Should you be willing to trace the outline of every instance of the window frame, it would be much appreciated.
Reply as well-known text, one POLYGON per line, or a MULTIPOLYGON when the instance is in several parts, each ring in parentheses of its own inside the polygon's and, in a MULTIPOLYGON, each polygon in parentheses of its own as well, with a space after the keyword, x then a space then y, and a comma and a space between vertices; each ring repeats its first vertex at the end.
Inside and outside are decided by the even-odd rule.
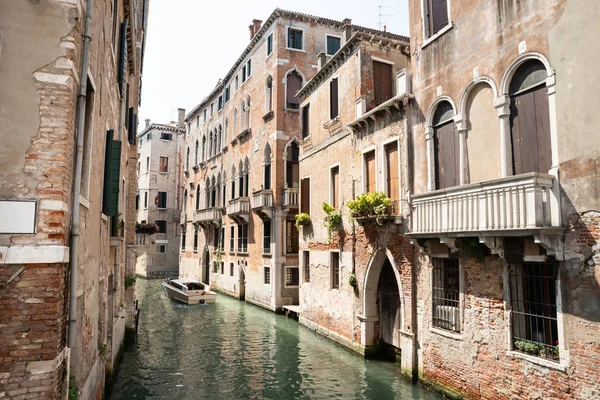
POLYGON ((370 193, 368 190, 369 183, 368 176, 368 172, 367 156, 373 153, 374 166, 375 170, 374 171, 374 180, 375 178, 374 186, 375 188, 373 193, 377 192, 379 188, 378 184, 377 173, 378 168, 377 167, 377 152, 375 146, 370 146, 363 150, 361 155, 362 157, 362 174, 363 180, 362 178, 363 193, 370 193))
POLYGON ((300 237, 299 230, 297 229, 293 220, 285 220, 286 224, 285 225, 286 229, 285 230, 285 254, 296 255, 300 252, 300 237), (297 239, 296 250, 294 252, 294 239, 297 239), (294 237, 293 233, 295 229, 296 234, 294 237), (289 246, 288 244, 289 241, 289 246))
POLYGON ((425 47, 447 32, 453 28, 453 23, 451 13, 451 0, 447 0, 447 17, 448 21, 447 25, 434 34, 433 35, 429 35, 430 30, 429 23, 427 16, 429 9, 429 0, 421 0, 421 17, 423 29, 422 28, 423 42, 421 48, 425 47))
POLYGON ((272 253, 271 249, 272 239, 272 225, 271 221, 264 220, 263 223, 263 243, 262 254, 266 255, 270 255, 272 253), (267 238, 268 240, 269 248, 265 247, 267 242, 267 238), (268 225, 268 232, 267 229, 267 223, 268 225))
POLYGON ((286 26, 286 47, 284 47, 288 50, 304 52, 306 51, 305 48, 306 39, 305 34, 305 30, 301 28, 289 26, 286 26), (289 47, 290 31, 291 30, 297 31, 302 33, 301 46, 301 48, 297 48, 289 47))
POLYGON ((230 227, 230 239, 229 243, 230 243, 229 249, 229 253, 234 253, 235 251, 235 244, 236 240, 235 233, 235 224, 231 224, 230 227))
POLYGON ((329 89, 328 93, 329 103, 329 121, 332 121, 336 119, 340 118, 340 102, 339 79, 339 74, 331 77, 329 81, 329 89), (334 79, 336 82, 337 99, 336 108, 336 114, 337 115, 333 116, 333 106, 332 99, 333 101, 332 90, 332 86, 334 79))
POLYGON ((159 159, 159 173, 168 173, 169 171, 169 157, 167 156, 160 156, 159 159), (167 160, 166 161, 164 164, 166 168, 164 170, 163 167, 163 160, 167 160))
POLYGON ((167 207, 168 193, 165 191, 158 191, 157 198, 158 200, 156 205, 157 209, 163 210, 168 208, 167 207), (164 207, 161 207, 161 194, 164 194, 164 207))
POLYGON ((168 230, 168 225, 167 220, 157 220, 159 219, 155 220, 155 224, 160 227, 160 224, 158 223, 162 223, 164 222, 165 229, 166 230, 157 232, 159 234, 167 234, 168 230))
POLYGON ((326 33, 325 36, 325 54, 328 56, 332 56, 336 54, 343 46, 342 41, 343 43, 343 37, 339 35, 329 34, 331 33, 326 33), (339 48, 336 52, 332 53, 329 53, 328 43, 328 39, 329 37, 336 38, 340 40, 340 44, 339 48))
POLYGON ((431 314, 431 327, 438 332, 444 332, 450 335, 461 337, 463 328, 462 313, 463 315, 463 291, 462 266, 458 257, 431 257, 432 268, 431 279, 431 288, 432 292, 431 305, 432 309, 431 314), (436 317, 436 310, 440 307, 452 307, 456 308, 456 320, 453 322, 448 320, 444 321, 436 317), (448 276, 448 270, 456 275, 452 277, 457 280, 456 287, 450 288, 446 287, 448 276), (440 277, 443 287, 436 287, 436 272, 443 274, 440 277), (456 306, 450 306, 445 302, 450 302, 456 304, 456 306), (444 305, 436 304, 436 298, 438 302, 444 302, 444 305), (440 296, 436 296, 436 291, 442 292, 440 296), (457 329, 451 328, 451 324, 455 325, 457 329), (452 299, 449 295, 455 294, 452 299), (456 265, 450 265, 451 262, 456 265))
POLYGON ((328 194, 329 204, 337 210, 339 211, 338 207, 336 207, 336 203, 339 206, 341 203, 341 197, 340 193, 341 185, 341 171, 340 164, 339 162, 329 166, 329 192, 328 194), (337 168, 338 170, 338 185, 337 202, 334 201, 334 179, 333 170, 337 168))
POLYGON ((311 134, 310 131, 310 102, 307 102, 305 105, 300 107, 300 117, 301 141, 309 138, 311 134))
POLYGON ((299 266, 285 266, 284 277, 284 287, 289 288, 295 288, 299 287, 300 283, 300 271, 299 266), (297 281, 294 285, 293 277, 293 274, 292 270, 296 270, 296 277, 297 281), (290 275, 290 279, 288 282, 288 271, 290 275))
POLYGON ((266 56, 265 58, 269 58, 270 55, 274 53, 274 33, 272 30, 267 36, 265 40, 266 56), (269 46, 271 47, 269 52, 269 46), (270 40, 270 44, 269 42, 270 40))
POLYGON ((310 283, 310 251, 308 250, 303 250, 302 253, 302 263, 303 269, 302 282, 305 283, 310 283))
POLYGON ((329 266, 330 284, 329 286, 330 290, 334 290, 339 291, 341 287, 341 256, 340 251, 329 251, 329 266), (334 266, 334 254, 337 255, 337 266, 334 266), (337 268, 337 283, 336 280, 336 273, 335 268, 337 268))
POLYGON ((382 161, 383 181, 384 187, 384 191, 391 200, 392 198, 389 188, 389 166, 387 162, 387 150, 390 145, 395 144, 396 146, 397 155, 398 161, 397 159, 398 168, 397 166, 398 186, 397 200, 398 202, 398 212, 400 212, 400 206, 402 198, 402 189, 401 185, 402 179, 401 168, 400 141, 398 137, 395 137, 382 143, 383 154, 382 161))
POLYGON ((263 265, 263 284, 266 285, 271 285, 271 266, 265 265, 263 265))

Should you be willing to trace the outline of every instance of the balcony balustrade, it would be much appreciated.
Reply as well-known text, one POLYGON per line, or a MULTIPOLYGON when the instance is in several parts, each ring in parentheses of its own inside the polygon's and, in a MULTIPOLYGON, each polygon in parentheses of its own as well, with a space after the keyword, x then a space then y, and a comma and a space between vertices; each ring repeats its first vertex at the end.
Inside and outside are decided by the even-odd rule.
POLYGON ((241 197, 229 201, 228 215, 232 218, 244 223, 249 223, 250 203, 248 197, 241 197))
POLYGON ((273 191, 269 189, 264 189, 252 193, 252 207, 253 211, 257 212, 261 218, 272 219, 273 199, 273 191))
POLYGON ((218 225, 222 217, 222 208, 217 207, 207 208, 208 209, 196 210, 194 213, 193 222, 197 224, 213 224, 218 225))
POLYGON ((297 188, 285 188, 283 191, 283 203, 284 207, 289 208, 298 208, 299 204, 299 189, 297 188))

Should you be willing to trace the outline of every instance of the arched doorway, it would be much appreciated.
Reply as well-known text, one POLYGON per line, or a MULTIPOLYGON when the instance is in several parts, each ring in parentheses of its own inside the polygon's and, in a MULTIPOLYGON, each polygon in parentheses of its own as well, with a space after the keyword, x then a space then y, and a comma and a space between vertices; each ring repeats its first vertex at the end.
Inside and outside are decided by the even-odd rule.
POLYGON ((379 304, 379 324, 380 338, 381 342, 398 349, 400 348, 400 338, 401 320, 399 286, 390 262, 386 259, 381 269, 378 284, 378 293, 377 300, 379 304))
POLYGON ((244 265, 245 264, 241 263, 238 265, 239 269, 239 300, 241 301, 245 300, 245 284, 246 280, 245 279, 245 274, 244 265))
POLYGON ((202 281, 207 284, 210 284, 209 277, 210 279, 210 256, 209 251, 205 248, 203 264, 205 264, 204 265, 202 277, 202 281))

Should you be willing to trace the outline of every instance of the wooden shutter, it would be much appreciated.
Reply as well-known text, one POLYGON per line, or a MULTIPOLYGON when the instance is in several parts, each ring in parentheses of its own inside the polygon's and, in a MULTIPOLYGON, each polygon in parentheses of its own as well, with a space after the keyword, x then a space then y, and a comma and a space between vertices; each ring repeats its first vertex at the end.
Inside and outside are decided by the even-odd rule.
POLYGON ((128 53, 127 46, 127 40, 126 36, 127 32, 128 20, 126 17, 121 24, 120 35, 120 45, 118 69, 117 73, 120 95, 123 97, 125 93, 125 80, 127 76, 127 70, 128 66, 127 53, 128 53))
POLYGON ((365 179, 365 188, 367 193, 374 193, 376 190, 376 169, 375 154, 375 150, 365 154, 365 170, 366 174, 365 179))
POLYGON ((128 142, 131 144, 135 144, 137 135, 136 136, 137 124, 137 115, 134 111, 134 107, 130 107, 132 108, 129 108, 129 116, 128 137, 128 142))
POLYGON ((398 154, 398 147, 396 142, 389 144, 385 146, 386 161, 387 175, 387 195, 392 201, 399 200, 399 191, 398 154))
POLYGON ((373 72, 374 94, 374 100, 376 106, 388 100, 392 97, 392 66, 389 64, 373 61, 373 72))
POLYGON ((287 108, 298 109, 299 107, 299 101, 296 97, 296 93, 301 89, 302 83, 302 79, 297 73, 291 73, 287 75, 286 83, 287 89, 287 108))
POLYGON ((119 188, 120 182, 120 169, 121 147, 121 142, 119 141, 113 140, 114 130, 108 130, 106 137, 106 143, 105 160, 104 175, 103 204, 102 209, 104 214, 108 216, 117 216, 118 214, 119 188))
POLYGON ((302 110, 301 129, 301 135, 302 139, 303 139, 309 136, 310 132, 309 127, 309 119, 310 103, 309 103, 304 106, 302 110))
POLYGON ((544 85, 533 90, 513 96, 511 100, 511 133, 514 171, 516 175, 529 172, 540 172, 547 173, 551 166, 551 151, 547 89, 544 85))
POLYGON ((459 156, 458 141, 455 129, 454 123, 451 121, 434 128, 435 159, 436 185, 436 189, 440 189, 452 187, 459 185, 459 156))
POLYGON ((338 78, 335 78, 331 80, 330 85, 330 118, 332 119, 338 116, 338 78))
POLYGON ((331 171, 332 193, 332 204, 331 204, 334 208, 338 209, 339 205, 339 190, 340 186, 339 177, 339 167, 334 167, 331 171))
POLYGON ((435 34, 448 24, 448 19, 447 0, 429 0, 430 10, 429 9, 430 31, 430 36, 435 34))
POLYGON ((301 180, 301 197, 300 212, 310 214, 310 178, 305 178, 301 180))

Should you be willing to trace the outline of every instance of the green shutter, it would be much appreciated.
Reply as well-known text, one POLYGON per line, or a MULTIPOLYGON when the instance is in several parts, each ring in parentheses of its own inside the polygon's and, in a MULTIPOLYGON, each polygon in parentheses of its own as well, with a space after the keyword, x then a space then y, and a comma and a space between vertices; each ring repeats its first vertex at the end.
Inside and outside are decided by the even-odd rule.
POLYGON ((120 141, 113 140, 114 130, 108 130, 107 134, 105 158, 104 177, 103 204, 103 213, 108 216, 118 216, 119 210, 119 197, 120 175, 121 143, 120 141))
POLYGON ((127 39, 126 37, 128 24, 128 20, 126 17, 121 24, 120 35, 119 60, 117 73, 119 88, 119 92, 122 98, 125 94, 125 80, 127 76, 127 70, 128 66, 127 53, 128 52, 127 45, 127 39))

